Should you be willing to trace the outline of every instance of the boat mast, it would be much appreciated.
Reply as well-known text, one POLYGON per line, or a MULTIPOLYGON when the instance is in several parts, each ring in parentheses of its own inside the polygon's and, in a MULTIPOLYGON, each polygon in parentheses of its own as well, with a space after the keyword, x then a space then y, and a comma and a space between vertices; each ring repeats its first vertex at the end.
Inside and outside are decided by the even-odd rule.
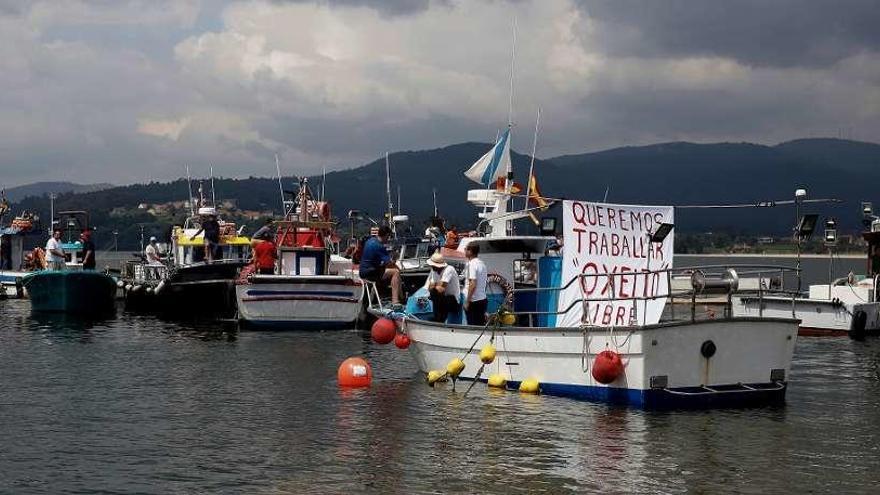
POLYGON ((386 178, 387 211, 387 220, 393 234, 396 236, 396 229, 395 224, 393 220, 393 206, 391 194, 390 164, 389 160, 389 156, 388 152, 385 152, 386 178))
MULTIPOLYGON (((516 44, 517 24, 517 19, 515 15, 513 19, 510 73, 509 90, 508 127, 508 149, 512 149, 512 136, 510 135, 512 130, 512 117, 514 98, 514 87, 516 44)), ((501 200, 505 207, 501 210, 495 209, 500 213, 508 211, 506 207, 511 195, 513 183, 512 156, 508 156, 508 160, 505 181, 505 195, 503 200, 501 200)), ((512 220, 505 220, 505 235, 511 232, 512 220)))
POLYGON ((326 166, 322 166, 322 179, 321 188, 320 201, 323 202, 325 197, 325 193, 326 171, 326 166))
POLYGON ((282 180, 278 155, 277 153, 274 154, 275 159, 276 169, 279 187, 281 202, 281 208, 282 216, 286 216, 286 210, 284 200, 284 194, 282 180))
POLYGON ((538 107, 536 115, 536 121, 532 153, 527 181, 527 185, 524 205, 523 210, 527 210, 531 191, 531 187, 534 168, 536 150, 536 146, 538 134, 540 117, 540 107, 538 107))
POLYGON ((191 175, 189 166, 185 165, 187 176, 188 192, 189 202, 191 217, 195 216, 194 200, 192 192, 191 183, 191 175))
POLYGON ((214 181, 213 166, 210 167, 210 168, 212 195, 212 205, 215 209, 217 208, 215 192, 214 181))

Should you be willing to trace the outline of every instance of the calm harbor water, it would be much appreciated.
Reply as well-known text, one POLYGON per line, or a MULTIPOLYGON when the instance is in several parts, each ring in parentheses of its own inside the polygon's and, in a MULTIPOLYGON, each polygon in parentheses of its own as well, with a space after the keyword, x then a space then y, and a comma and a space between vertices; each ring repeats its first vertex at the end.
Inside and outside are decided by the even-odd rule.
POLYGON ((407 352, 371 343, 364 332, 273 333, 243 332, 222 324, 182 325, 123 313, 99 322, 31 316, 27 301, 0 301, 0 493, 572 493, 602 491, 613 493, 877 493, 880 466, 880 340, 853 342, 846 338, 800 338, 798 343, 785 407, 714 411, 644 412, 546 396, 523 396, 476 386, 467 397, 448 386, 433 389, 424 384, 407 352), (373 388, 355 391, 339 390, 335 378, 338 363, 350 355, 365 355, 374 368, 373 388))

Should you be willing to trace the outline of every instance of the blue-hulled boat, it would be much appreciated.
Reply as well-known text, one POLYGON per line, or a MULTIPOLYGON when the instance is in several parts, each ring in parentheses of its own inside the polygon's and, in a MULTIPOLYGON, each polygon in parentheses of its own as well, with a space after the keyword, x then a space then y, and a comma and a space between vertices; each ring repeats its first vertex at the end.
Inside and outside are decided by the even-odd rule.
POLYGON ((28 274, 23 278, 22 283, 27 290, 33 311, 46 312, 61 312, 83 314, 99 314, 113 311, 117 286, 113 278, 101 272, 83 270, 77 271, 72 270, 56 271, 48 270, 28 274))
POLYGON ((107 274, 83 268, 83 244, 79 241, 73 241, 74 237, 90 229, 87 212, 81 211, 58 212, 59 219, 52 223, 65 232, 68 241, 60 244, 65 256, 63 270, 45 270, 30 272, 20 279, 31 302, 32 310, 39 312, 59 312, 79 314, 101 314, 114 311, 117 282, 107 274))

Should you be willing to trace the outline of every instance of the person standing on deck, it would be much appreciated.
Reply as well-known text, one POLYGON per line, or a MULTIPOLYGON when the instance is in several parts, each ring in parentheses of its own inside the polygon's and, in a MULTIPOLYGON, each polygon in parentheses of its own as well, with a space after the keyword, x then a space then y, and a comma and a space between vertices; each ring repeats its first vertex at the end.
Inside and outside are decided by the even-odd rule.
POLYGON ((45 248, 47 260, 47 268, 50 270, 65 270, 65 257, 61 242, 62 232, 60 229, 54 229, 52 236, 48 241, 45 248))
POLYGON ((274 220, 271 218, 267 218, 264 225, 257 230, 252 237, 252 239, 267 240, 274 239, 275 233, 274 220))
POLYGON ((487 268, 483 261, 478 258, 480 249, 478 244, 468 244, 465 249, 465 255, 468 260, 465 273, 465 285, 464 308, 468 325, 486 326, 486 314, 488 303, 486 291, 487 279, 487 268))
POLYGON ((151 265, 162 265, 162 260, 159 251, 157 243, 157 238, 154 236, 150 236, 149 243, 145 249, 144 253, 147 263, 151 265))
POLYGON ((359 266, 359 275, 362 279, 377 283, 382 282, 390 285, 392 296, 392 304, 397 305, 401 303, 400 297, 402 289, 399 269, 394 263, 385 245, 391 233, 390 227, 382 225, 378 230, 377 235, 369 238, 365 243, 359 266))
POLYGON ((256 242, 253 248, 253 262, 257 273, 264 275, 273 275, 275 272, 275 265, 277 258, 277 247, 272 237, 256 242))
POLYGON ((427 278, 425 287, 429 292, 434 314, 433 321, 438 322, 445 322, 450 313, 460 312, 460 295, 459 278, 455 268, 447 264, 441 253, 435 252, 426 263, 432 268, 427 278))
POLYGON ((80 239, 82 246, 82 268, 85 270, 95 270, 96 265, 95 246, 91 239, 91 229, 85 229, 80 235, 80 239))
POLYGON ((209 212, 203 214, 200 228, 189 240, 194 240, 200 233, 204 232, 204 241, 205 257, 207 262, 212 262, 216 259, 222 257, 222 252, 220 246, 220 227, 212 208, 206 208, 209 212))

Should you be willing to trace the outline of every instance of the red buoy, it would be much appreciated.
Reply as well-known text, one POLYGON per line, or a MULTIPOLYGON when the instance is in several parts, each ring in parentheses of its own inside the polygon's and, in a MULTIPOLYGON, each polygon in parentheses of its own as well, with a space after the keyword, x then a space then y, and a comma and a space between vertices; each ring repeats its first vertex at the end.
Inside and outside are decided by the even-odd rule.
POLYGON ((369 387, 371 384, 372 376, 371 367, 367 361, 359 357, 350 357, 341 363, 337 374, 339 387, 351 387, 355 388, 364 387, 369 387))
POLYGON ((394 345, 400 349, 407 349, 410 345, 411 341, 407 334, 399 333, 394 338, 394 345))
POLYGON ((616 380, 624 371, 624 366, 619 354, 613 351, 605 350, 598 354, 594 360, 591 373, 594 379, 600 383, 604 384, 608 384, 616 380))
POLYGON ((379 344, 387 344, 394 340, 396 332, 396 325, 393 320, 386 318, 380 318, 372 325, 371 334, 373 341, 379 344))

